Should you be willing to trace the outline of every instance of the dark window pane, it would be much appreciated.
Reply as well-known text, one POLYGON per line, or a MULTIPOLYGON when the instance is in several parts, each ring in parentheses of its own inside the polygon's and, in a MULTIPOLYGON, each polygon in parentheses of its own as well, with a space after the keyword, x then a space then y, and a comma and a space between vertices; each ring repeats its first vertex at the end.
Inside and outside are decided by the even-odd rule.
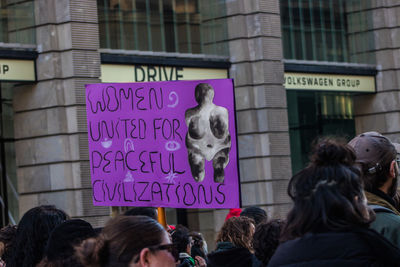
POLYGON ((341 0, 280 0, 282 35, 284 58, 288 59, 309 60, 329 61, 365 63, 370 63, 371 57, 366 57, 366 51, 373 49, 373 33, 368 30, 368 24, 371 23, 371 15, 369 9, 361 9, 369 5, 370 0, 353 0, 349 1, 341 0))
POLYGON ((0 42, 9 43, 34 44, 36 42, 34 8, 34 1, 0 1, 0 42))
POLYGON ((342 93, 310 92, 292 90, 288 90, 287 93, 288 108, 289 128, 291 151, 292 169, 294 174, 306 166, 309 160, 309 154, 311 151, 311 145, 315 139, 324 136, 337 136, 349 139, 355 135, 355 125, 353 113, 353 98, 351 94, 342 93))
POLYGON ((98 7, 100 38, 100 44, 102 48, 150 51, 160 51, 186 53, 205 53, 223 55, 228 55, 228 46, 219 44, 221 40, 226 40, 227 28, 226 23, 225 0, 221 0, 217 1, 213 0, 98 0, 98 7))

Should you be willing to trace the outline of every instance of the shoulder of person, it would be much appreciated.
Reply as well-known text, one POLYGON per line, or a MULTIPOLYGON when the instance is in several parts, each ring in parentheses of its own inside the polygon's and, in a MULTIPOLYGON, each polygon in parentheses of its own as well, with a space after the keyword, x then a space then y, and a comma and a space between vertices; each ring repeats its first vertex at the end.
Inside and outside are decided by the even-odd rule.
MULTIPOLYGON (((389 266, 398 266, 398 262, 400 262, 400 252, 399 248, 400 244, 400 231, 399 227, 382 227, 378 229, 371 226, 372 229, 358 229, 358 233, 359 237, 365 241, 371 249, 373 254, 377 256, 377 257, 381 262, 385 262, 389 266)), ((394 215, 398 217, 400 216, 394 215)))
POLYGON ((391 226, 398 228, 399 232, 400 230, 400 216, 390 212, 376 212, 376 218, 374 222, 372 222, 372 225, 380 225, 388 227, 391 226))
POLYGON ((388 240, 394 245, 399 248, 400 248, 400 216, 394 214, 388 213, 378 213, 380 214, 376 214, 376 218, 374 222, 371 223, 370 228, 374 230, 380 234, 388 240))
POLYGON ((386 207, 380 205, 370 204, 367 206, 374 210, 374 212, 378 214, 383 213, 389 213, 397 215, 396 214, 393 210, 392 210, 386 207))
POLYGON ((179 267, 190 267, 194 266, 194 259, 192 262, 191 258, 187 257, 182 259, 181 260, 181 265, 180 263, 179 267))

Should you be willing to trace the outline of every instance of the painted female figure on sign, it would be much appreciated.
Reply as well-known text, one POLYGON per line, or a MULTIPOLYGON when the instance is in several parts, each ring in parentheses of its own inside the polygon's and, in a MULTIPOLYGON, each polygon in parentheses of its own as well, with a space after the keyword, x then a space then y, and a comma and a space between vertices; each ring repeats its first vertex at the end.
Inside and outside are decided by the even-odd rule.
POLYGON ((229 161, 229 153, 231 146, 231 138, 228 126, 228 111, 225 107, 218 106, 213 103, 214 95, 214 89, 210 84, 204 83, 199 83, 195 89, 195 98, 198 105, 185 111, 185 119, 188 130, 186 137, 186 146, 188 150, 188 158, 193 178, 198 182, 204 181, 205 173, 205 160, 213 162, 214 176, 214 181, 218 183, 223 183, 225 178, 224 169, 227 165, 229 161))

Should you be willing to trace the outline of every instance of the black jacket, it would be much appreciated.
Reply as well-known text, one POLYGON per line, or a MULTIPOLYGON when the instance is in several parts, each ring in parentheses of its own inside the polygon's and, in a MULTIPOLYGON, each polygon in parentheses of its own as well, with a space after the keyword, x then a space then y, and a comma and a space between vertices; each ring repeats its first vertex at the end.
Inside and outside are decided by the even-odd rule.
POLYGON ((221 242, 217 244, 217 249, 213 252, 208 255, 208 262, 207 266, 210 267, 258 267, 262 266, 261 263, 248 249, 239 247, 235 247, 232 243, 228 242, 221 242))
POLYGON ((338 266, 342 267, 367 266, 400 266, 400 251, 388 241, 372 230, 368 229, 353 229, 348 232, 332 232, 312 234, 310 233, 300 238, 288 241, 280 245, 268 265, 268 267, 283 266, 338 266))

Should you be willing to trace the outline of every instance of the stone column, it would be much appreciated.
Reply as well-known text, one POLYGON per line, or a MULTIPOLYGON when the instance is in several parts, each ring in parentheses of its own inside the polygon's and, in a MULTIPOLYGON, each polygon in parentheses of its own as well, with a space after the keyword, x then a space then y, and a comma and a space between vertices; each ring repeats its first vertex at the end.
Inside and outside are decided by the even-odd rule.
MULTIPOLYGON (((286 215, 290 202, 286 192, 288 180, 291 176, 290 150, 286 96, 286 92, 283 86, 283 73, 284 75, 279 0, 256 0, 248 1, 234 0, 226 1, 227 15, 216 19, 227 20, 228 30, 227 40, 222 40, 229 45, 231 66, 230 77, 234 79, 235 87, 237 124, 242 200, 243 207, 256 205, 265 209, 270 217, 282 217, 286 215)), ((199 218, 200 231, 204 233, 209 241, 215 240, 215 234, 222 226, 227 210, 201 211, 199 218)), ((189 214, 189 221, 196 221, 193 214, 189 214)))
POLYGON ((89 173, 88 146, 85 105, 85 84, 99 82, 100 72, 99 35, 96 0, 36 0, 35 5, 35 15, 37 47, 39 54, 36 65, 38 83, 29 85, 17 86, 14 97, 16 152, 20 216, 27 210, 35 206, 45 204, 53 204, 64 210, 72 217, 83 217, 95 226, 102 225, 108 217, 109 209, 102 207, 93 207, 91 185, 89 173))
POLYGON ((364 11, 369 19, 368 28, 364 31, 370 33, 373 39, 372 46, 367 53, 375 59, 378 71, 376 78, 377 94, 359 96, 355 98, 356 132, 361 133, 367 131, 378 131, 387 136, 394 142, 400 142, 400 41, 400 5, 399 1, 393 0, 384 1, 372 0, 369 6, 364 6, 364 11))

